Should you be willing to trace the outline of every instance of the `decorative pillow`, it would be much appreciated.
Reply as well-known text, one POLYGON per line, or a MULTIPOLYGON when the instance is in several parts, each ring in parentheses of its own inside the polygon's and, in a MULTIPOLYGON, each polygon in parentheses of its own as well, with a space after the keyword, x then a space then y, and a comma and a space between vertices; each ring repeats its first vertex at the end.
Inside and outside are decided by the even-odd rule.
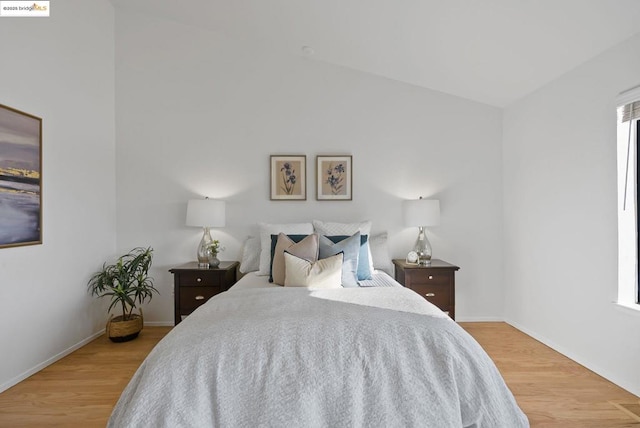
MULTIPOLYGON (((372 271, 370 265, 371 265, 370 261, 368 237, 367 235, 360 235, 360 244, 358 257, 357 270, 357 280, 368 280, 372 279, 372 271)), ((328 239, 335 243, 339 242, 350 237, 346 235, 338 235, 336 236, 327 236, 328 239)))
POLYGON ((298 243, 283 233, 280 233, 277 238, 273 254, 272 276, 269 280, 279 285, 284 285, 285 279, 285 271, 284 252, 286 251, 291 254, 309 261, 314 262, 318 260, 319 248, 319 234, 301 235, 292 235, 300 238, 298 243))
POLYGON ((260 248, 261 250, 260 241, 258 238, 253 236, 250 236, 245 240, 242 251, 241 263, 239 269, 240 273, 246 273, 259 270, 260 248))
MULTIPOLYGON (((321 235, 330 236, 350 236, 359 231, 363 235, 369 235, 372 227, 372 221, 366 221, 351 223, 325 222, 318 220, 312 220, 314 230, 321 235)), ((362 258, 362 254, 360 254, 358 266, 358 279, 363 280, 372 279, 371 274, 374 269, 371 259, 371 253, 368 242, 366 245, 367 258, 362 258), (363 263, 367 260, 367 264, 363 263)))
MULTIPOLYGON (((273 282, 273 264, 275 253, 276 247, 278 240, 279 234, 271 234, 270 259, 270 265, 269 282, 273 282)), ((296 234, 285 235, 294 243, 298 243, 310 235, 304 234, 300 235, 296 234)), ((281 255, 285 248, 281 248, 279 252, 281 255)), ((284 263, 282 266, 282 272, 284 272, 284 263)), ((282 261, 283 264, 283 258, 281 257, 282 261)))
POLYGON ((319 258, 324 259, 339 253, 343 253, 342 282, 343 287, 359 287, 357 272, 358 264, 358 259, 361 243, 360 233, 356 232, 355 234, 344 239, 335 241, 325 236, 320 236, 319 241, 319 258))
POLYGON ((284 285, 287 287, 304 287, 328 289, 342 288, 341 283, 342 274, 343 254, 340 253, 330 257, 313 262, 300 258, 285 251, 284 253, 285 265, 285 280, 284 285))
POLYGON ((372 258, 373 266, 377 269, 384 271, 394 278, 394 270, 387 242, 388 238, 387 232, 384 232, 370 237, 369 242, 372 258))
POLYGON ((271 224, 267 223, 259 223, 260 239, 261 250, 260 253, 259 269, 256 275, 269 275, 270 271, 271 260, 270 247, 272 234, 278 234, 281 232, 287 234, 303 234, 307 235, 313 233, 313 225, 309 223, 271 224))

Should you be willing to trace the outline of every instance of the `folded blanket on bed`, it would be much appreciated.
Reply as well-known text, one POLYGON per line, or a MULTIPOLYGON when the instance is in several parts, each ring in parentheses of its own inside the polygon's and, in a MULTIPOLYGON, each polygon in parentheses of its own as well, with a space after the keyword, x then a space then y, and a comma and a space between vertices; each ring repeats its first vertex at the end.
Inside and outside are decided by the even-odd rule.
POLYGON ((529 424, 490 358, 472 337, 439 310, 412 291, 401 287, 316 290, 289 288, 249 289, 222 293, 213 298, 178 325, 157 345, 140 367, 118 401, 109 422, 110 427, 502 427, 517 428, 529 424))

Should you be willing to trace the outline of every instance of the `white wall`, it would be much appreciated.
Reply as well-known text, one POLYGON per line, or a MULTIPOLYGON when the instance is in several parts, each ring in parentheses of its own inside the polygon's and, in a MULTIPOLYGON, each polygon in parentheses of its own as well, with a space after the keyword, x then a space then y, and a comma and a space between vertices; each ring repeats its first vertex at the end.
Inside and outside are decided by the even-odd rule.
POLYGON ((86 282, 91 272, 99 267, 104 259, 115 252, 115 206, 114 81, 113 7, 106 1, 67 0, 63 2, 51 2, 52 9, 50 18, 0 18, 0 39, 2 43, 2 65, 0 69, 0 103, 43 117, 43 245, 0 249, 0 326, 0 392, 63 354, 85 342, 104 327, 106 308, 87 293, 86 282))
POLYGON ((222 259, 238 259, 241 240, 255 231, 257 221, 275 222, 308 221, 315 218, 338 221, 373 220, 374 232, 389 231, 392 256, 405 257, 418 231, 401 227, 401 200, 429 195, 441 199, 442 225, 430 233, 435 256, 461 266, 457 276, 457 319, 502 319, 501 110, 447 95, 295 56, 282 56, 209 32, 148 17, 116 12, 117 246, 122 253, 135 246, 152 246, 155 250, 153 274, 161 293, 145 310, 146 321, 161 323, 173 323, 172 278, 167 269, 193 259, 202 231, 184 226, 187 199, 205 196, 227 199, 227 228, 212 233, 227 247, 222 259), (306 202, 269 201, 269 154, 307 154, 308 197, 306 202), (353 202, 315 201, 315 156, 319 154, 353 154, 353 202))
POLYGON ((590 61, 506 109, 504 117, 504 254, 506 302, 505 311, 506 319, 517 327, 634 393, 640 396, 640 339, 640 312, 622 309, 613 303, 617 297, 616 97, 620 92, 640 84, 640 36, 637 36, 590 61))

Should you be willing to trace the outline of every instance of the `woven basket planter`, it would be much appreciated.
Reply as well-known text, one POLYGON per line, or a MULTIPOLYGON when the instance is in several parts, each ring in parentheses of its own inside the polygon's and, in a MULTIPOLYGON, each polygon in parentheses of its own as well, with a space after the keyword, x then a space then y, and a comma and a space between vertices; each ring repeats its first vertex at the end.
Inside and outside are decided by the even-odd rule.
POLYGON ((140 310, 140 314, 132 314, 131 319, 123 320, 122 316, 113 317, 113 314, 108 321, 106 327, 106 333, 111 341, 116 342, 126 342, 135 339, 139 334, 143 327, 143 316, 141 308, 140 310))

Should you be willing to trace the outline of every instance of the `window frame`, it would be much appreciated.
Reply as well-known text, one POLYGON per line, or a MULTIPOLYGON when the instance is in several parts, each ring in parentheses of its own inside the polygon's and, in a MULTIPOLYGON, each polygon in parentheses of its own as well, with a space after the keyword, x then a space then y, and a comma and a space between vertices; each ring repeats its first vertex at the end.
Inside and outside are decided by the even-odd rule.
POLYGON ((640 187, 637 170, 640 163, 640 156, 638 144, 640 133, 640 119, 632 118, 629 124, 622 122, 622 107, 635 102, 640 102, 640 86, 623 93, 616 99, 617 167, 617 192, 618 244, 618 294, 617 303, 625 307, 640 311, 640 273, 638 268, 640 251, 640 241, 638 237, 639 223, 637 204, 640 187))

